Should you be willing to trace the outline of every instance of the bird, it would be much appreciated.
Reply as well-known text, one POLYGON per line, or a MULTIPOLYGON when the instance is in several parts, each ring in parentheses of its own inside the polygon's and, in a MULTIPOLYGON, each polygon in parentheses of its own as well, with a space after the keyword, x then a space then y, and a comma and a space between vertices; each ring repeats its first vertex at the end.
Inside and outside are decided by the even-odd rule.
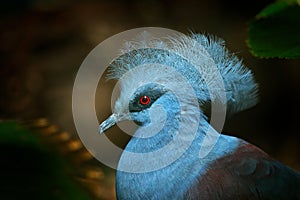
POLYGON ((120 55, 109 64, 107 79, 117 79, 121 87, 120 94, 114 105, 113 114, 99 125, 99 133, 103 133, 118 122, 125 121, 133 121, 137 127, 121 155, 116 172, 116 191, 117 199, 135 200, 142 199, 300 199, 300 173, 270 156, 258 147, 240 138, 224 134, 210 123, 214 115, 218 115, 218 110, 223 108, 228 116, 257 105, 258 99, 258 85, 251 70, 245 66, 241 60, 226 48, 224 40, 215 36, 190 32, 192 33, 175 36, 168 36, 162 39, 153 38, 146 40, 141 37, 131 41, 125 41, 120 55), (213 106, 217 106, 217 113, 212 112, 213 106))

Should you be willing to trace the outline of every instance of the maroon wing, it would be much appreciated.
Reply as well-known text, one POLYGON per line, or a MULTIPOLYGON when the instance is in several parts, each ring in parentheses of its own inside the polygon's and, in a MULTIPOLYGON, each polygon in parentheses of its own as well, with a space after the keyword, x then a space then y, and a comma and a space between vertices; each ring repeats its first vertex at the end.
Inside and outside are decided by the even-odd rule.
POLYGON ((269 199, 300 199, 300 174, 292 169, 271 158, 261 150, 253 145, 243 142, 236 151, 231 154, 217 160, 211 165, 205 174, 198 178, 197 182, 187 193, 187 199, 269 199))

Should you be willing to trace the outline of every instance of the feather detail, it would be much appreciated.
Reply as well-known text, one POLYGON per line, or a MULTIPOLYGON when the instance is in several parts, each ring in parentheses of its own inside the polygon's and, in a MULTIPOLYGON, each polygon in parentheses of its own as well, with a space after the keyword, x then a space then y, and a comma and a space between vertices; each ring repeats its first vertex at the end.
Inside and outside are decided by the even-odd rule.
MULTIPOLYGON (((227 103, 227 112, 234 113, 252 107, 257 103, 257 91, 258 87, 254 80, 253 76, 250 70, 246 68, 238 58, 227 50, 224 45, 224 41, 215 37, 191 33, 189 36, 185 35, 176 36, 159 39, 152 37, 147 32, 143 36, 139 36, 137 40, 125 42, 124 47, 121 51, 121 55, 113 61, 108 69, 108 79, 119 79, 129 71, 136 67, 146 64, 157 64, 172 67, 186 78, 193 87, 201 106, 210 104, 212 101, 227 103), (223 83, 225 90, 226 98, 225 102, 221 98, 222 88, 223 83), (216 73, 221 75, 222 83, 216 82, 216 73)), ((158 71, 155 76, 166 76, 158 71)))
POLYGON ((186 199, 192 199, 196 196, 201 196, 201 199, 300 199, 300 193, 299 189, 300 185, 300 174, 292 169, 273 159, 257 147, 244 141, 240 140, 240 145, 235 151, 216 160, 210 164, 209 170, 195 181, 194 186, 190 188, 186 195, 186 199))

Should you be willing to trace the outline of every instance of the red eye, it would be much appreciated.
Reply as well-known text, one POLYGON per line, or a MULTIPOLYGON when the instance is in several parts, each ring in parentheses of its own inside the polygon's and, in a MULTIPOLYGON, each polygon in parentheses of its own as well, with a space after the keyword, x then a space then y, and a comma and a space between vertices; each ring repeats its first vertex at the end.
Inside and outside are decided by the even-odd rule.
POLYGON ((146 96, 141 96, 143 97, 140 97, 139 101, 142 105, 146 105, 149 104, 150 100, 150 97, 146 96))

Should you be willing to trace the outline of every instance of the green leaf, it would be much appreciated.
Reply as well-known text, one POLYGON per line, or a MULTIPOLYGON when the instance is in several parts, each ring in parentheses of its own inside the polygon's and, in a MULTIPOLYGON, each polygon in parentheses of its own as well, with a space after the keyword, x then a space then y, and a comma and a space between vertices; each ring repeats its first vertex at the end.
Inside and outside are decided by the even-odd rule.
POLYGON ((296 1, 287 0, 289 1, 279 1, 266 7, 266 8, 262 10, 250 24, 249 31, 249 36, 247 42, 248 45, 252 54, 258 57, 267 58, 272 58, 276 57, 281 58, 300 58, 300 8, 296 1))
POLYGON ((57 153, 46 147, 36 134, 25 128, 15 121, 0 121, 0 147, 1 157, 0 174, 1 180, 0 187, 1 199, 42 199, 49 200, 56 199, 60 200, 69 199, 87 200, 91 199, 90 195, 75 181, 71 175, 75 168, 65 161, 65 158, 57 153))

